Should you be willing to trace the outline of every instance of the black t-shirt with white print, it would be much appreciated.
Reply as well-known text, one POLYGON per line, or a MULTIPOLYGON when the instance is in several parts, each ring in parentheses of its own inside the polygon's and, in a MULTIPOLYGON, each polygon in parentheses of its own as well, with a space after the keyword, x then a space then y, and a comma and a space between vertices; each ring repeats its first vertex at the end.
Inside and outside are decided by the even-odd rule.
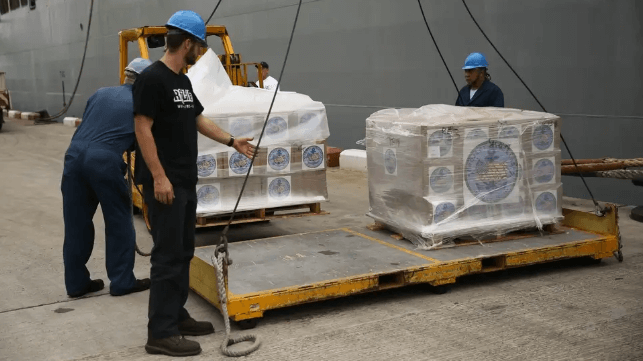
MULTIPOLYGON (((197 136, 196 117, 202 113, 204 109, 194 93, 189 78, 184 74, 177 74, 160 61, 156 61, 137 77, 132 89, 135 115, 144 115, 153 119, 152 134, 154 138, 159 159, 168 178, 174 187, 195 188, 197 181, 197 136)), ((135 166, 137 183, 150 186, 154 183, 150 172, 144 161, 138 146, 135 166)))

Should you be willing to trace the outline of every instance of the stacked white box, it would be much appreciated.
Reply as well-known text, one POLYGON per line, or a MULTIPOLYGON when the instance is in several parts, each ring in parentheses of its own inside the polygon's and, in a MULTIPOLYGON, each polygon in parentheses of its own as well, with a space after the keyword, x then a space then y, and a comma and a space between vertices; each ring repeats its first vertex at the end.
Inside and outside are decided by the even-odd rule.
POLYGON ((483 237, 556 222, 562 218, 562 190, 560 160, 560 118, 551 114, 513 109, 491 108, 468 108, 443 105, 430 105, 417 109, 386 109, 375 113, 366 120, 370 205, 369 216, 399 231, 421 247, 431 247, 451 239, 464 236, 483 237))
MULTIPOLYGON (((291 92, 279 92, 274 103, 255 162, 250 169, 250 159, 231 148, 211 140, 200 134, 198 140, 199 156, 197 162, 199 173, 197 188, 197 215, 204 216, 228 213, 233 210, 246 174, 250 170, 250 174, 238 211, 289 206, 327 201, 328 197, 326 185, 326 143, 329 133, 325 109, 322 103, 314 101, 307 96, 291 92)), ((188 72, 196 95, 205 108, 203 114, 224 130, 236 137, 254 137, 255 143, 261 133, 274 92, 253 88, 246 88, 232 85, 215 54, 209 50, 188 72)))

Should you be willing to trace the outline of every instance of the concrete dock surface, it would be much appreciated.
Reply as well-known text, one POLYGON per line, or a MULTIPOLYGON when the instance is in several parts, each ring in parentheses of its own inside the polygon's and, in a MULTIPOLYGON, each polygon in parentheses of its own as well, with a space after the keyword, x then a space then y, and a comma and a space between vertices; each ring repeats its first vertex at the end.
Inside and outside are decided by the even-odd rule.
MULTIPOLYGON (((489 274, 463 277, 444 295, 433 294, 424 286, 413 286, 267 312, 254 330, 243 331, 233 326, 233 333, 256 333, 263 339, 262 347, 246 359, 255 360, 643 360, 643 225, 629 219, 630 205, 619 208, 625 261, 620 263, 612 257, 596 265, 586 260, 570 260, 489 274)), ((146 354, 148 291, 121 297, 110 297, 105 267, 104 225, 100 208, 95 217, 96 237, 93 255, 88 264, 93 278, 101 278, 107 283, 104 290, 80 299, 68 299, 64 287, 62 254, 63 234, 62 201, 60 185, 64 154, 75 128, 59 124, 35 125, 30 121, 8 119, 0 133, 1 194, 0 215, 0 360, 133 360, 172 359, 146 354)), ((364 214, 368 211, 367 177, 364 173, 328 169, 328 188, 331 201, 322 205, 329 215, 290 219, 233 227, 230 232, 230 242, 351 226, 364 227, 373 221, 364 214)), ((192 292, 186 306, 194 318, 213 322, 217 331, 214 335, 190 338, 200 342, 203 352, 193 360, 225 360, 219 349, 224 333, 220 312, 192 292)), ((152 241, 140 216, 135 216, 138 243, 145 252, 151 248, 152 241)), ((197 246, 214 244, 220 234, 220 227, 197 230, 197 246)), ((135 272, 138 278, 149 277, 149 258, 136 256, 135 272)), ((591 201, 566 198, 565 207, 592 210, 591 201)))

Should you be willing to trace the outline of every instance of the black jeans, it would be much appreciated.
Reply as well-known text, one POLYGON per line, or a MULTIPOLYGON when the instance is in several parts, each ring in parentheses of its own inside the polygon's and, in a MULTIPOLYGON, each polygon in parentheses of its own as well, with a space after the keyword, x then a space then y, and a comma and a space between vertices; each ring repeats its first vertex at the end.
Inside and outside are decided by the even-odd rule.
POLYGON ((154 244, 151 254, 151 282, 148 317, 148 333, 152 338, 159 339, 181 334, 178 330, 178 323, 190 317, 184 306, 188 298, 189 284, 189 272, 190 262, 194 254, 195 245, 196 201, 196 187, 187 188, 175 187, 174 192, 175 197, 171 206, 157 202, 154 196, 153 185, 144 187, 145 201, 148 207, 149 216, 154 244))

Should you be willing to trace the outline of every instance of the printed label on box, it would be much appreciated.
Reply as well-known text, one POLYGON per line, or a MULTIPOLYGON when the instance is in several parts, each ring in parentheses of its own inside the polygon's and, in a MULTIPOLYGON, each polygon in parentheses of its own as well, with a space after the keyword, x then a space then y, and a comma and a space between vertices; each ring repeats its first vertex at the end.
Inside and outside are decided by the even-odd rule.
POLYGON ((216 210, 221 208, 221 197, 220 186, 219 182, 214 184, 209 184, 198 187, 197 192, 197 201, 198 205, 206 209, 211 210, 216 210))
POLYGON ((552 183, 555 181, 556 169, 555 162, 555 158, 551 157, 549 158, 545 158, 533 160, 533 165, 532 169, 533 173, 533 181, 538 184, 543 184, 552 183))
POLYGON ((272 173, 285 172, 285 173, 290 172, 290 163, 291 159, 290 152, 290 147, 282 147, 278 146, 276 147, 268 147, 267 160, 268 167, 267 168, 268 172, 272 173))
POLYGON ((288 114, 271 114, 269 119, 268 119, 265 131, 265 136, 272 140, 284 140, 289 138, 288 123, 288 114))
POLYGON ((429 158, 450 157, 452 154, 452 135, 447 132, 440 130, 432 132, 428 139, 428 154, 429 158))
POLYGON ((543 124, 541 125, 537 125, 533 127, 532 138, 532 148, 534 152, 545 151, 550 151, 554 149, 554 126, 550 124, 543 124))
POLYGON ((197 157, 197 164, 198 176, 203 178, 204 177, 217 177, 217 164, 216 157, 210 154, 202 155, 197 157))
MULTIPOLYGON (((229 166, 229 176, 243 176, 247 174, 251 164, 251 160, 243 154, 236 152, 228 152, 229 156, 228 158, 229 160, 228 164, 229 166)), ((251 169, 249 174, 253 174, 253 169, 251 169)))
POLYGON ((324 150, 323 146, 317 145, 312 145, 308 146, 304 146, 302 152, 302 170, 317 170, 325 168, 325 161, 324 150))
POLYGON ((291 176, 284 176, 282 177, 272 177, 267 179, 268 187, 268 195, 269 201, 273 202, 284 201, 290 200, 292 196, 291 181, 291 176))
POLYGON ((396 149, 394 148, 384 148, 383 157, 384 162, 385 172, 388 175, 397 175, 397 164, 396 149))

